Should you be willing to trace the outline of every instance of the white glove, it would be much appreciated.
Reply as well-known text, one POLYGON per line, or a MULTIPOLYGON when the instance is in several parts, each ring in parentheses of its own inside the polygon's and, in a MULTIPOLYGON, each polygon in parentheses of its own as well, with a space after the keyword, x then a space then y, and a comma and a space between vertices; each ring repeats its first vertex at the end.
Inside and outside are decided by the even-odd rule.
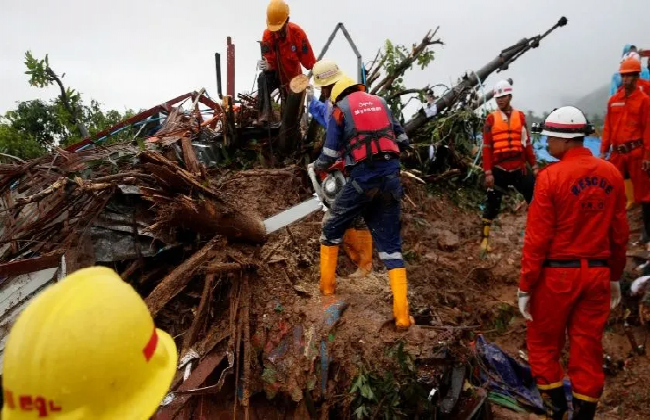
POLYGON ((530 304, 530 300, 531 296, 529 292, 524 292, 517 290, 518 305, 520 312, 524 318, 530 321, 534 321, 529 311, 530 304))
POLYGON ((610 284, 611 293, 610 300, 610 309, 613 309, 612 310, 616 308, 620 302, 622 297, 621 294, 621 290, 620 285, 618 281, 611 281, 610 284))
POLYGON ((265 59, 267 58, 264 58, 258 61, 258 69, 262 71, 266 71, 268 68, 268 61, 265 59))

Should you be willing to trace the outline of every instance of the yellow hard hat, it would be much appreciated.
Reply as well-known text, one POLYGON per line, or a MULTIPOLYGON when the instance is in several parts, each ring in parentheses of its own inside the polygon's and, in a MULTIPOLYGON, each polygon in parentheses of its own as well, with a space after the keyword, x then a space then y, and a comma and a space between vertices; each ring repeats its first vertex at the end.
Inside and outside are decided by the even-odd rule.
POLYGON ((315 63, 313 67, 314 83, 315 86, 320 87, 333 85, 345 76, 336 63, 330 60, 325 59, 319 61, 315 63))
POLYGON ((288 5, 282 0, 272 0, 267 7, 267 27, 271 32, 275 32, 280 30, 284 25, 288 18, 290 10, 288 5))
POLYGON ((351 78, 345 76, 338 80, 334 85, 331 92, 330 99, 332 103, 336 103, 338 99, 342 92, 348 88, 359 84, 351 78))
POLYGON ((113 271, 103 267, 94 267, 77 271, 56 284, 49 287, 34 299, 18 318, 10 333, 4 353, 4 370, 3 375, 4 405, 2 409, 2 420, 36 419, 42 417, 67 420, 147 420, 153 415, 169 388, 176 370, 177 356, 175 343, 169 335, 156 328, 146 305, 137 292, 113 271))

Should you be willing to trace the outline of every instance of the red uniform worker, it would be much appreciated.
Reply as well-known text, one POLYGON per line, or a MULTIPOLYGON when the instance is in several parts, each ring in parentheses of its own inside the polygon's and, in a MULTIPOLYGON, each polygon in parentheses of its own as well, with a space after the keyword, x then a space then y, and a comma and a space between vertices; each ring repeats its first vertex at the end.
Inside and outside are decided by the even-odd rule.
POLYGON ((621 64, 620 71, 623 81, 623 86, 609 100, 603 131, 601 147, 601 157, 611 150, 610 160, 619 170, 623 174, 628 173, 632 181, 634 193, 634 200, 642 204, 643 219, 646 232, 650 232, 650 177, 647 172, 650 167, 650 98, 642 92, 642 85, 638 84, 641 65, 639 59, 629 58, 621 64))
POLYGON ((523 251, 520 284, 518 295, 520 312, 529 321, 527 341, 531 368, 552 419, 561 419, 568 408, 562 385, 564 373, 560 363, 560 357, 568 331, 570 347, 568 370, 574 393, 574 419, 592 419, 604 386, 602 337, 605 324, 610 312, 620 301, 620 288, 618 281, 623 273, 629 230, 625 208, 626 202, 623 177, 613 165, 595 157, 583 145, 584 137, 593 131, 581 111, 573 107, 563 107, 552 112, 546 120, 542 134, 547 135, 550 154, 561 160, 539 172, 533 199, 529 209, 523 251))
POLYGON ((264 32, 261 47, 263 59, 259 62, 259 67, 262 72, 258 78, 258 101, 260 113, 260 122, 267 122, 271 117, 270 94, 279 87, 286 88, 293 78, 303 73, 300 65, 311 71, 316 61, 312 48, 304 30, 296 24, 289 21, 289 6, 282 0, 272 0, 267 8, 267 28, 264 32))

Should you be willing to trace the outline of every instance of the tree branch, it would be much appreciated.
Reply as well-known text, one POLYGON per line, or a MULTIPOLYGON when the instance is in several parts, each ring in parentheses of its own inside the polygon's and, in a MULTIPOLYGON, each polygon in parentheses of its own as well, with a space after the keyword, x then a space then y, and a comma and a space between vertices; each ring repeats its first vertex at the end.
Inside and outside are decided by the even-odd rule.
POLYGON ((82 137, 85 138, 89 137, 89 133, 88 130, 82 122, 78 118, 78 109, 71 104, 64 86, 61 80, 52 69, 48 66, 46 70, 48 76, 52 81, 56 82, 59 87, 61 91, 60 97, 63 104, 66 109, 69 113, 71 122, 76 125, 79 130, 82 137))
POLYGON ((419 55, 425 51, 427 47, 434 45, 445 45, 440 39, 433 39, 437 34, 439 27, 433 32, 429 31, 422 40, 420 44, 414 47, 411 53, 396 67, 394 71, 389 74, 376 86, 372 89, 371 94, 376 94, 381 96, 382 91, 385 91, 394 81, 405 73, 417 59, 419 55))

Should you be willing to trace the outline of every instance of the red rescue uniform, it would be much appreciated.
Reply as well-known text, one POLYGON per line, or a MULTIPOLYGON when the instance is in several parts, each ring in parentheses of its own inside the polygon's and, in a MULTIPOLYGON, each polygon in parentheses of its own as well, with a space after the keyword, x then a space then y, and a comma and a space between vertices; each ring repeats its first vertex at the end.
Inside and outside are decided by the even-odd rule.
POLYGON ((642 92, 640 84, 638 88, 629 96, 625 97, 625 89, 621 88, 609 100, 608 107, 603 129, 601 148, 601 155, 611 151, 610 160, 619 170, 623 175, 627 170, 633 185, 635 202, 650 202, 650 175, 641 169, 643 159, 650 160, 650 98, 642 92))
POLYGON ((279 36, 277 32, 272 32, 267 29, 263 32, 262 49, 263 55, 269 64, 268 70, 277 70, 281 84, 286 85, 295 77, 302 74, 301 65, 311 71, 316 61, 312 48, 306 34, 302 28, 295 23, 289 22, 286 26, 286 36, 283 38, 279 36))
POLYGON ((601 396, 604 384, 602 339, 604 327, 610 312, 610 281, 618 281, 623 273, 629 230, 625 209, 626 203, 623 177, 612 164, 596 157, 585 147, 568 150, 559 162, 551 165, 539 173, 532 202, 529 209, 523 249, 520 290, 531 293, 530 312, 534 321, 528 323, 528 336, 527 340, 531 369, 541 391, 561 387, 564 374, 559 361, 568 331, 570 350, 568 370, 575 396, 586 401, 595 401, 601 396))
POLYGON ((525 168, 527 161, 532 167, 537 163, 528 132, 525 115, 520 111, 512 109, 505 112, 498 110, 488 115, 483 129, 483 167, 485 171, 493 170, 494 166, 509 171, 525 168))

